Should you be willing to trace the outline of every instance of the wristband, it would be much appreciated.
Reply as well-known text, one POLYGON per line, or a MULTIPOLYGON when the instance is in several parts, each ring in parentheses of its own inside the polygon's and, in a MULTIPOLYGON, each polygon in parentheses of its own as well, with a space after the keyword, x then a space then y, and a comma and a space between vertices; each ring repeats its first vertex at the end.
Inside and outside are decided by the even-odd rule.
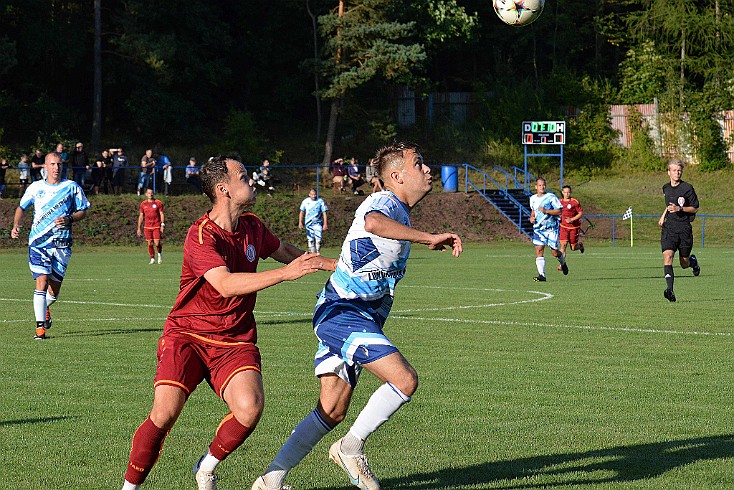
POLYGON ((70 221, 69 224, 73 224, 74 220, 73 216, 71 215, 68 216, 68 217, 70 221))
POLYGON ((164 225, 166 224, 162 222, 160 225, 162 227, 166 226, 164 225))

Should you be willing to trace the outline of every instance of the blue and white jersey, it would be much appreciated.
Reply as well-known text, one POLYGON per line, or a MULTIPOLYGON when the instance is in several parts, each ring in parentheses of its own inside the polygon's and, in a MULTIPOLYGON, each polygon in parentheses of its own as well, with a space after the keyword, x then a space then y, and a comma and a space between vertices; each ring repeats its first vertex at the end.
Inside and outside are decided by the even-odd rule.
POLYGON ((72 246, 72 239, 71 228, 66 226, 58 226, 54 224, 54 219, 59 217, 72 215, 74 212, 88 209, 90 205, 81 187, 75 182, 71 180, 63 180, 57 184, 49 184, 43 179, 30 184, 20 201, 19 207, 24 210, 32 205, 34 209, 34 215, 29 237, 29 246, 40 248, 48 246, 59 248, 72 246))
POLYGON ((562 208, 562 205, 559 199, 552 193, 545 193, 542 197, 536 194, 530 197, 530 206, 535 214, 535 221, 532 228, 540 230, 558 228, 560 225, 560 216, 550 215, 539 211, 540 207, 553 210, 562 208))
POLYGON ((372 212, 378 212, 406 226, 410 226, 409 209, 390 191, 383 191, 369 195, 356 211, 355 217, 344 242, 336 268, 318 298, 314 315, 314 326, 318 325, 321 321, 332 316, 336 310, 346 308, 357 311, 367 319, 383 326, 392 306, 395 286, 404 275, 411 247, 411 242, 380 237, 365 230, 365 217, 372 212))
POLYGON ((304 225, 306 228, 310 228, 315 225, 323 226, 323 213, 329 210, 323 199, 319 198, 315 199, 308 198, 304 199, 300 207, 300 211, 304 212, 304 225))

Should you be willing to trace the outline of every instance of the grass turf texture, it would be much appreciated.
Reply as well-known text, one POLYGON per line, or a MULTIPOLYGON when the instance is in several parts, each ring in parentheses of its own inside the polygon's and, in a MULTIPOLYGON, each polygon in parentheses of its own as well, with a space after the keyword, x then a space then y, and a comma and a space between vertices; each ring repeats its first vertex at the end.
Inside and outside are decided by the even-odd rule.
MULTIPOLYGON (((500 246, 468 245, 459 260, 416 244, 385 331, 417 369, 421 383, 416 396, 368 441, 367 449, 373 467, 385 488, 423 489, 538 488, 731 488, 734 484, 734 417, 730 409, 734 388, 731 275, 732 251, 721 247, 697 250, 703 273, 697 278, 675 265, 677 304, 663 299, 662 258, 657 247, 588 247, 586 254, 570 253, 568 277, 555 270, 556 262, 547 254, 548 283, 536 284, 532 246, 511 243, 500 246)), ((75 250, 47 341, 33 341, 32 286, 24 252, 1 250, 0 305, 4 344, 0 364, 0 481, 3 487, 29 489, 93 489, 121 487, 133 432, 151 409, 156 340, 177 292, 182 252, 167 247, 162 265, 149 266, 144 248, 79 248, 75 250)), ((309 316, 327 273, 319 273, 260 292, 256 312, 265 375, 266 409, 257 431, 219 468, 221 490, 247 488, 269 463, 296 423, 315 406, 318 385, 311 371, 315 344, 309 316)), ((203 384, 190 398, 145 486, 150 489, 195 488, 190 467, 206 449, 227 407, 203 384)), ((328 445, 343 435, 378 383, 365 371, 346 422, 325 438, 288 479, 295 489, 346 489, 346 477, 327 458, 328 445)), ((275 265, 270 260, 261 263, 261 269, 275 265)))

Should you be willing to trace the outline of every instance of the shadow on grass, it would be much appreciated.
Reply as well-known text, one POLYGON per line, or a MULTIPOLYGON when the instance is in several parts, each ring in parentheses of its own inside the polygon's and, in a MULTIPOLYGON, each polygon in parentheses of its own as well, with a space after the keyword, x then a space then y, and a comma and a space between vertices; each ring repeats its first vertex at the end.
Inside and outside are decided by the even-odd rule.
POLYGON ((53 417, 33 418, 17 420, 0 421, 0 427, 6 426, 47 423, 79 418, 75 416, 56 416, 58 417, 53 417))
POLYGON ((615 447, 584 452, 567 453, 539 456, 449 468, 427 473, 418 473, 399 478, 385 479, 380 482, 386 488, 435 489, 449 489, 486 484, 499 489, 544 488, 574 485, 594 485, 607 483, 641 482, 659 476, 674 469, 699 461, 734 457, 734 433, 724 435, 685 439, 665 442, 615 447))

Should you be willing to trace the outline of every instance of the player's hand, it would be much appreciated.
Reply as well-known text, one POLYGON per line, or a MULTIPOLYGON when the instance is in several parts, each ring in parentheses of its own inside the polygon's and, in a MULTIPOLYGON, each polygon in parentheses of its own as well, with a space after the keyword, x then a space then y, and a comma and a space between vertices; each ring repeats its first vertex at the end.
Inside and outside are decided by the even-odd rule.
POLYGON ((328 227, 325 223, 322 228, 322 231, 327 231, 328 229, 328 227))
POLYGON ((303 229, 304 227, 305 226, 301 223, 299 223, 298 227, 300 228, 298 229, 303 229))
POLYGON ((142 234, 140 229, 138 229, 137 231, 137 235, 139 238, 142 234))
POLYGON ((319 267, 320 263, 323 264, 324 259, 318 254, 308 252, 299 256, 283 267, 284 276, 284 280, 294 280, 309 274, 319 271, 319 267))
POLYGON ((431 240, 428 245, 428 248, 432 250, 438 250, 443 251, 447 245, 452 248, 452 256, 458 257, 463 250, 461 239, 456 234, 450 233, 445 233, 443 234, 431 235, 431 240))
POLYGON ((11 231, 11 238, 15 239, 19 238, 20 234, 20 232, 19 227, 15 226, 17 227, 13 227, 11 231))
POLYGON ((71 224, 71 220, 67 219, 70 217, 66 216, 62 216, 54 219, 54 224, 57 226, 61 227, 70 226, 71 224))

